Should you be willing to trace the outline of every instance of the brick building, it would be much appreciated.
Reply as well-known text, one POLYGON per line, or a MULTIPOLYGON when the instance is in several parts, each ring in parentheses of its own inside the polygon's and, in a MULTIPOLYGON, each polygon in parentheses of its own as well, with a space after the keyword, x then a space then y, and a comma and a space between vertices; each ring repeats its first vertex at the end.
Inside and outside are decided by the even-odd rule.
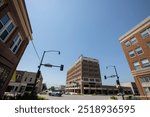
MULTIPOLYGON (((71 67, 68 71, 67 73, 66 86, 66 92, 82 94, 94 94, 111 95, 116 95, 120 92, 118 92, 118 88, 114 85, 102 85, 100 69, 99 62, 97 59, 92 58, 88 57, 80 56, 78 59, 71 67)), ((125 94, 127 95, 131 94, 135 94, 134 93, 132 90, 131 86, 128 86, 126 85, 121 87, 123 88, 125 94)))
POLYGON ((0 0, 0 98, 2 98, 5 91, 11 78, 27 46, 29 42, 32 38, 32 31, 26 8, 24 0, 0 0))
POLYGON ((80 56, 73 66, 68 70, 67 74, 66 87, 66 91, 71 92, 79 93, 84 94, 92 94, 97 92, 98 87, 100 87, 102 83, 101 84, 100 70, 99 63, 97 59, 90 58, 88 57, 80 56))
POLYGON ((119 38, 119 40, 123 49, 125 55, 127 60, 132 74, 135 80, 135 82, 137 86, 140 93, 140 95, 145 97, 145 99, 148 99, 148 96, 150 96, 150 17, 148 17, 140 23, 134 27, 125 34, 119 38))

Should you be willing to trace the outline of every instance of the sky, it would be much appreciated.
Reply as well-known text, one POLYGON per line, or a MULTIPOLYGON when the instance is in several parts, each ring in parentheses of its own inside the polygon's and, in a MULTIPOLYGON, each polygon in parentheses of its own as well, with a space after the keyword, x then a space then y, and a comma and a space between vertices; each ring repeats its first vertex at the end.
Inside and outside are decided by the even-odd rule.
MULTIPOLYGON (((134 81, 132 76, 126 59, 120 44, 119 41, 119 37, 126 33, 128 31, 147 17, 150 16, 150 0, 26 0, 26 5, 33 33, 33 42, 35 46, 40 57, 41 58, 44 51, 51 50, 58 50, 62 52, 59 56, 57 53, 51 52, 45 54, 43 63, 49 63, 55 65, 64 65, 64 71, 62 71, 58 68, 50 68, 42 66, 41 70, 45 83, 49 86, 56 85, 54 86, 63 85, 66 83, 66 79, 67 71, 74 63, 82 53, 83 56, 95 58, 99 60, 100 66, 101 75, 102 83, 106 85, 114 85, 116 78, 104 80, 104 75, 110 76, 114 74, 115 72, 113 68, 106 69, 106 66, 111 65, 115 65, 117 69, 118 74, 120 78, 120 82, 129 82, 134 81)), ((34 50, 31 42, 30 42, 17 68, 19 70, 37 72, 40 61, 37 56, 34 50)))

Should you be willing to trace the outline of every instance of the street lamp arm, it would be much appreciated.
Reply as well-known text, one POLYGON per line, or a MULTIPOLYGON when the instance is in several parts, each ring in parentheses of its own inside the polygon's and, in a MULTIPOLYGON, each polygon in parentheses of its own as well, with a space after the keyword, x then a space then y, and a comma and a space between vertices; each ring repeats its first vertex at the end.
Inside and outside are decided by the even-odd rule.
POLYGON ((58 52, 59 55, 60 53, 60 51, 54 50, 48 50, 43 52, 58 52))
POLYGON ((40 62, 39 71, 40 69, 45 55, 45 53, 50 52, 58 52, 59 55, 60 53, 60 51, 56 50, 46 50, 48 51, 44 51, 40 62))

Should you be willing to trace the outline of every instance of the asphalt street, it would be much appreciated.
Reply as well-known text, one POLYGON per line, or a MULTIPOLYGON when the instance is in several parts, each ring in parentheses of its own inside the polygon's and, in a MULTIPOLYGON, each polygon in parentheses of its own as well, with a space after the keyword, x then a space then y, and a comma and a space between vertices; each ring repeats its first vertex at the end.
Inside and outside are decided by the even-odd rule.
MULTIPOLYGON (((104 95, 62 95, 61 97, 55 96, 44 95, 40 95, 40 96, 45 98, 49 100, 110 100, 110 97, 112 97, 112 95, 110 96, 106 95, 108 96, 104 95)), ((123 98, 120 96, 114 96, 118 98, 118 100, 121 100, 123 98)))

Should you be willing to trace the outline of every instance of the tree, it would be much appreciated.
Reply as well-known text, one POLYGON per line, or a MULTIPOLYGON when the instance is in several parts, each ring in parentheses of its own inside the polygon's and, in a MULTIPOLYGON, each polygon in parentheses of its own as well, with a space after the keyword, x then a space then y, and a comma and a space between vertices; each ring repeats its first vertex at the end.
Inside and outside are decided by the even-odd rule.
POLYGON ((50 88, 51 91, 54 91, 55 89, 54 85, 53 87, 52 85, 50 88))

